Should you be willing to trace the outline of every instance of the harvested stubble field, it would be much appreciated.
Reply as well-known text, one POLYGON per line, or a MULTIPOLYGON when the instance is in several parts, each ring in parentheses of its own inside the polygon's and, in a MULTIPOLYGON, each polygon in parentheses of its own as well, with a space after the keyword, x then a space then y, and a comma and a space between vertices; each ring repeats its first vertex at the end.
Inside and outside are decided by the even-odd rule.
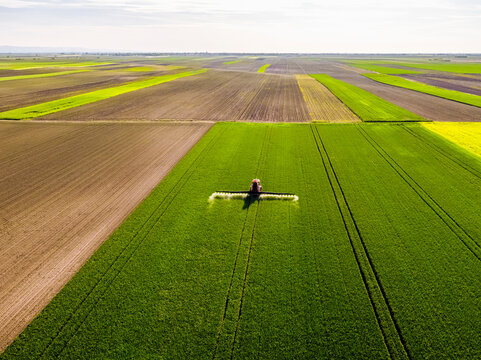
POLYGON ((234 121, 238 120, 259 121, 306 121, 310 120, 306 105, 294 76, 271 75, 245 72, 208 70, 206 73, 155 86, 75 108, 42 117, 49 120, 73 120, 77 121, 94 120, 183 120, 234 121))
POLYGON ((418 125, 360 124, 325 125, 279 124, 223 124, 216 124, 85 265, 12 346, 3 355, 4 360, 16 357, 119 358, 273 358, 280 353, 287 358, 364 358, 375 359, 476 358, 480 356, 481 312, 479 305, 481 294, 481 203, 481 163, 418 125), (224 200, 207 201, 215 190, 244 189, 252 177, 262 178, 265 189, 298 194, 300 202, 224 200))
POLYGON ((0 127, 0 275, 0 352, 24 328, 78 270, 100 245, 198 140, 210 128, 210 124, 163 125, 129 124, 76 124, 2 123, 0 127))
POLYGON ((309 114, 312 121, 339 122, 356 122, 360 120, 353 112, 323 85, 312 77, 308 75, 296 75, 297 80, 305 101, 309 110, 309 114))

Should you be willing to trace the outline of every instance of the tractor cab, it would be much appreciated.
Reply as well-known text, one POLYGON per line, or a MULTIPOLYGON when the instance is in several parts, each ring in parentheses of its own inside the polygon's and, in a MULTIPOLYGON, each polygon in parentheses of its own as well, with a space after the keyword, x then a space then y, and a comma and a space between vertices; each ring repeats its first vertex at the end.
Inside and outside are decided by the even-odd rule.
POLYGON ((262 187, 259 179, 253 179, 250 188, 250 193, 256 194, 260 194, 262 191, 262 187))

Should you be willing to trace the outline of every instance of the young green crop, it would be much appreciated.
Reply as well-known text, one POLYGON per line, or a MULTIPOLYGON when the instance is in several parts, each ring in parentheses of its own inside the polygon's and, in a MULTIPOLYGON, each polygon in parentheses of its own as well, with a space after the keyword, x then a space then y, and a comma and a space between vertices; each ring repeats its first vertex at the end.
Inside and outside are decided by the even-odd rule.
POLYGON ((265 71, 271 64, 266 64, 264 65, 260 68, 259 69, 257 72, 260 73, 264 73, 265 71))
POLYGON ((233 64, 243 61, 240 59, 236 60, 235 60, 224 62, 221 64, 228 65, 233 64))
POLYGON ((312 74, 310 75, 324 85, 356 114, 362 121, 405 121, 412 120, 417 121, 424 120, 422 117, 389 102, 371 93, 360 88, 324 74, 312 74))
POLYGON ((459 91, 445 89, 410 80, 399 77, 382 74, 364 74, 364 76, 376 81, 390 85, 409 89, 451 100, 475 106, 481 107, 481 96, 477 95, 464 93, 459 91))
POLYGON ((114 358, 138 358, 157 357, 180 358, 245 358, 250 354, 260 354, 266 358, 275 357, 281 347, 286 357, 296 358, 309 354, 333 358, 388 358, 387 353, 340 216, 326 176, 309 126, 295 125, 233 124, 221 123, 214 126, 207 134, 105 243, 3 355, 3 359, 48 357, 77 358, 95 357, 114 358), (224 200, 208 203, 209 195, 218 190, 245 190, 254 177, 260 177, 265 189, 299 194, 299 202, 224 200))
POLYGON ((415 74, 420 72, 418 71, 394 68, 382 65, 370 64, 364 64, 352 63, 348 62, 349 65, 357 67, 366 70, 372 71, 383 74, 415 74))
POLYGON ((13 80, 30 79, 44 77, 59 76, 63 75, 79 73, 88 71, 90 70, 76 70, 72 71, 67 71, 57 72, 38 74, 24 75, 12 76, 0 77, 0 82, 13 80))
POLYGON ((481 174, 481 161, 466 157, 457 148, 416 124, 345 124, 341 125, 217 123, 112 235, 0 358, 275 358, 281 352, 287 358, 457 358, 479 358, 481 337, 481 267, 463 231, 474 239, 481 239, 481 174), (293 192, 300 197, 297 203, 281 201, 207 200, 215 190, 244 190, 256 176, 261 179, 265 191, 293 192), (402 353, 393 352, 392 342, 400 344, 402 353))
POLYGON ((0 61, 0 69, 21 70, 39 68, 64 67, 83 67, 105 65, 109 65, 114 63, 110 62, 97 62, 91 61, 77 62, 55 61, 40 61, 36 62, 28 61, 19 61, 15 62, 11 61, 6 62, 4 61, 0 61))
POLYGON ((406 62, 393 62, 393 64, 420 69, 446 72, 468 74, 481 74, 481 63, 447 63, 443 62, 439 63, 432 63, 428 62, 422 63, 414 62, 416 63, 406 62))
POLYGON ((20 120, 38 117, 71 108, 87 104, 105 99, 133 91, 152 86, 184 77, 196 75, 205 72, 206 69, 198 70, 174 74, 158 76, 150 79, 136 81, 122 85, 86 93, 30 106, 22 108, 6 111, 0 113, 0 119, 20 120))

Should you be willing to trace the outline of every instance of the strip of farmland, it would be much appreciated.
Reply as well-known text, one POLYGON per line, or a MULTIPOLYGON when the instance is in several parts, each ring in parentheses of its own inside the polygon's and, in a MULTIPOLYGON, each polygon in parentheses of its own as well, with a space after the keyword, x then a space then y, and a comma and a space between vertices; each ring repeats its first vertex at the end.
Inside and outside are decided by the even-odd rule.
POLYGON ((197 76, 180 79, 174 82, 169 82, 160 87, 150 87, 99 102, 94 103, 42 117, 42 119, 57 120, 93 121, 98 120, 174 120, 187 121, 191 120, 232 121, 240 120, 253 121, 309 121, 310 117, 304 100, 295 78, 290 76, 271 75, 232 71, 219 71, 211 70, 197 76))
POLYGON ((364 76, 376 81, 390 85, 404 88, 440 97, 474 106, 481 107, 481 96, 465 93, 458 91, 445 89, 425 84, 415 81, 405 79, 400 77, 382 74, 365 74, 364 76))
POLYGON ((111 62, 102 62, 88 61, 78 62, 56 61, 0 61, 0 69, 22 70, 26 69, 49 68, 66 68, 85 67, 114 64, 111 62))
POLYGON ((465 93, 481 96, 481 80, 464 76, 440 76, 437 74, 419 74, 415 75, 403 75, 404 78, 416 81, 437 87, 446 89, 451 90, 459 91, 465 93))
POLYGON ((309 114, 312 121, 339 122, 356 122, 360 120, 353 112, 336 97, 324 86, 318 81, 308 75, 296 75, 299 87, 301 90, 305 101, 309 110, 309 114))
POLYGON ((294 76, 280 76, 266 75, 260 87, 253 98, 241 112, 238 117, 239 120, 270 122, 301 122, 310 120, 309 112, 298 84, 294 76))
POLYGON ((423 120, 423 118, 391 103, 375 95, 355 86, 333 78, 328 75, 322 74, 311 74, 312 77, 324 85, 356 114, 360 118, 364 121, 416 121, 423 120))
POLYGON ((459 123, 461 122, 445 123, 434 122, 427 124, 423 124, 428 129, 442 136, 472 153, 478 156, 481 156, 481 124, 477 123, 459 123))
POLYGON ((207 70, 198 70, 168 75, 164 75, 144 80, 142 80, 114 87, 103 89, 66 98, 55 100, 49 102, 3 112, 0 113, 0 119, 6 119, 17 120, 28 119, 43 116, 52 113, 102 100, 140 89, 160 84, 180 78, 200 74, 207 70))
POLYGON ((481 63, 469 63, 465 62, 453 63, 424 63, 392 62, 392 64, 400 65, 406 67, 412 67, 421 69, 446 72, 466 74, 481 74, 481 63))
POLYGON ((123 358, 167 357, 172 358, 272 358, 281 352, 287 358, 480 358, 481 324, 481 269, 475 244, 467 241, 480 238, 481 204, 475 204, 481 195, 480 163, 418 125, 365 124, 319 125, 287 124, 220 124, 213 128, 121 226, 7 351, 2 357, 123 358), (265 190, 296 193, 300 201, 207 200, 214 191, 245 189, 253 177, 261 177, 265 190))
POLYGON ((145 75, 141 73, 127 73, 124 71, 90 71, 80 73, 65 75, 57 77, 35 78, 28 81, 16 81, 0 82, 0 111, 5 111, 42 103, 83 93, 90 91, 114 86, 143 78, 145 75))
POLYGON ((260 73, 264 73, 266 70, 270 65, 271 64, 266 64, 262 66, 262 68, 261 66, 257 72, 260 73))
POLYGON ((209 128, 210 124, 196 125, 147 125, 143 124, 127 125, 46 124, 30 123, 21 124, 3 123, 0 127, 0 342, 1 351, 23 329, 63 286, 111 233, 137 205, 157 184, 209 128))
POLYGON ((394 68, 382 65, 370 64, 351 62, 347 61, 346 63, 351 66, 354 66, 361 69, 376 72, 382 74, 416 74, 421 73, 418 71, 410 70, 406 69, 394 68))
POLYGON ((335 78, 356 86, 407 110, 419 115, 428 120, 441 121, 481 121, 481 108, 476 107, 415 91, 385 84, 372 80, 353 71, 349 71, 340 66, 336 68, 326 68, 326 73, 335 78))
POLYGON ((0 77, 0 82, 6 81, 17 80, 30 79, 44 77, 58 76, 77 73, 88 71, 89 70, 74 70, 70 71, 52 72, 46 73, 27 75, 22 75, 12 76, 0 77))

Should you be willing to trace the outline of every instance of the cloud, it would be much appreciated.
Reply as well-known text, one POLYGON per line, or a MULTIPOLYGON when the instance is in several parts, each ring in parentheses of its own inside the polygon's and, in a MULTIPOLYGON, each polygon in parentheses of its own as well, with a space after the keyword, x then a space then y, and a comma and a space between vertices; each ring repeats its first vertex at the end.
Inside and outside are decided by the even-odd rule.
POLYGON ((481 5, 478 0, 368 0, 361 2, 353 0, 320 1, 254 0, 175 0, 0 0, 1 32, 11 45, 33 45, 99 47, 113 48, 109 44, 121 44, 124 49, 138 49, 143 48, 153 51, 182 50, 189 51, 198 46, 203 51, 324 51, 396 51, 460 51, 461 47, 467 51, 481 51, 481 45, 476 35, 481 33, 481 5))

